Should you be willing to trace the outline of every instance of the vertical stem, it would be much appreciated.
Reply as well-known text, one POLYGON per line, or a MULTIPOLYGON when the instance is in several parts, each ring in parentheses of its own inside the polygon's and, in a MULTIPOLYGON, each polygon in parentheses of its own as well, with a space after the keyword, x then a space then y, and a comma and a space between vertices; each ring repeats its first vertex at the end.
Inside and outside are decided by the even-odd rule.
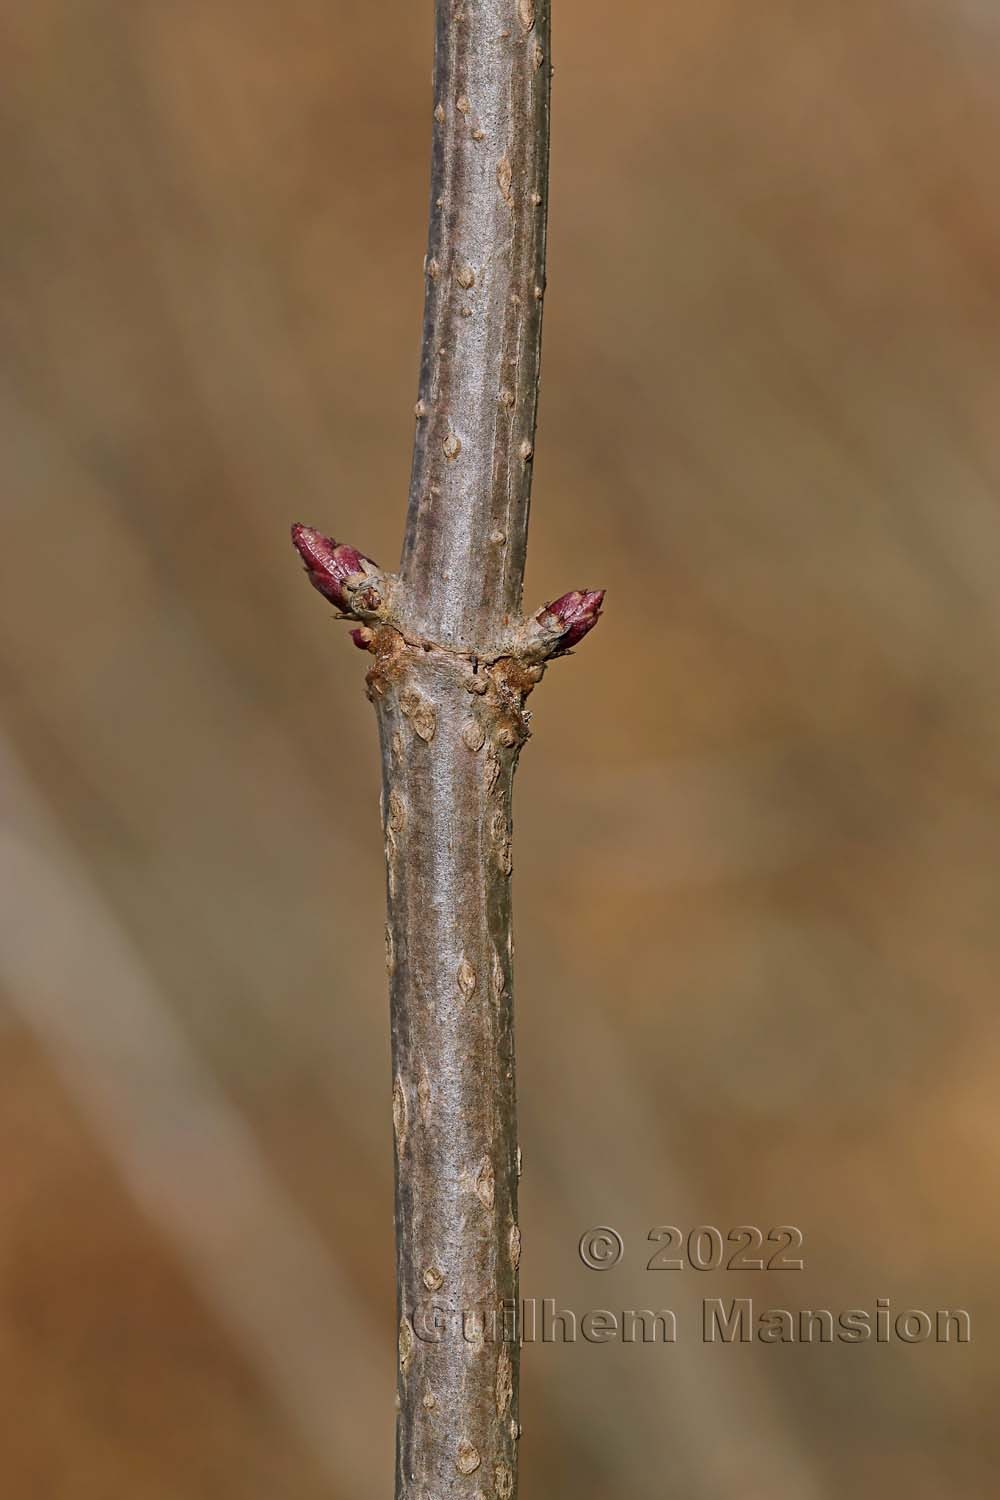
POLYGON ((521 705, 533 682, 512 660, 477 671, 475 658, 489 658, 509 634, 521 602, 533 457, 543 299, 549 127, 549 0, 437 0, 434 80, 434 136, 426 296, 415 445, 399 595, 406 639, 435 647, 429 652, 394 640, 373 674, 382 745, 389 908, 389 949, 397 1157, 396 1194, 400 1351, 396 1497, 465 1488, 509 1498, 516 1486, 518 1340, 502 1310, 518 1300, 517 1149, 511 975, 511 787, 517 754, 527 732, 521 705))
POLYGON ((456 649, 484 649, 519 607, 524 569, 538 383, 544 274, 549 132, 549 0, 437 0, 434 133, 426 296, 415 448, 401 572, 416 633, 456 649))
POLYGON ((391 995, 399 1337, 396 1500, 433 1500, 448 1495, 509 1500, 516 1488, 518 1309, 517 1147, 511 964, 511 791, 517 757, 528 732, 524 703, 550 657, 565 654, 590 630, 601 612, 602 591, 571 591, 526 620, 520 617, 536 412, 544 271, 549 112, 549 0, 437 0, 433 165, 426 301, 412 482, 400 575, 388 575, 355 548, 299 524, 291 532, 313 585, 343 613, 360 622, 352 637, 375 658, 367 680, 380 725, 388 893, 387 954, 391 995))
POLYGON ((428 652, 389 636, 370 679, 380 722, 388 889, 387 955, 391 995, 399 1328, 397 1499, 448 1494, 513 1494, 516 1471, 518 1342, 503 1309, 517 1307, 520 1234, 517 1224, 517 1149, 511 973, 511 787, 517 754, 525 735, 517 666, 511 661, 475 671, 471 661, 435 648, 428 652))

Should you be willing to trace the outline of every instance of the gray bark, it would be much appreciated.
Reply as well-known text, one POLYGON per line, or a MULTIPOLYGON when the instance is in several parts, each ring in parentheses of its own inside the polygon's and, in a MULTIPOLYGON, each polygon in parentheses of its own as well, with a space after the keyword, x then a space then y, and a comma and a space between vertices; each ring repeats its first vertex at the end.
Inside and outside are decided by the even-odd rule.
POLYGON ((516 1467, 518 1344, 505 1337, 505 1319, 490 1317, 518 1297, 517 1148, 511 972, 511 790, 517 755, 525 735, 520 665, 512 658, 481 666, 436 647, 426 651, 391 637, 371 676, 381 733, 389 916, 386 938, 391 990, 399 1338, 397 1497, 514 1492, 516 1467))
POLYGON ((549 0, 437 0, 434 132, 425 316, 412 476, 398 607, 411 643, 396 640, 372 675, 381 734, 389 904, 388 926, 396 1134, 396 1217, 400 1342, 396 1496, 516 1492, 519 1346, 498 1308, 517 1305, 520 1249, 511 964, 511 791, 517 756, 527 733, 522 703, 540 670, 501 656, 521 604, 535 428, 544 277, 549 125, 549 0), (426 1340, 431 1304, 447 1310, 441 1343, 426 1340))
POLYGON ((434 132, 425 316, 414 459, 401 575, 408 589, 407 606, 417 633, 454 649, 487 649, 520 605, 524 568, 537 395, 544 276, 549 126, 549 0, 437 0, 434 132))
POLYGON ((510 1498, 517 1487, 519 1345, 510 1312, 517 1307, 519 1256, 511 934, 511 792, 518 755, 529 731, 525 702, 549 659, 568 650, 597 621, 602 594, 571 593, 526 619, 520 615, 536 413, 544 274, 549 117, 549 0, 437 0, 434 137, 426 298, 415 447, 405 543, 399 575, 387 574, 354 549, 299 525, 292 532, 316 588, 360 625, 354 639, 375 657, 367 679, 380 728, 388 895, 387 960, 390 980, 395 1142, 398 1317, 397 1500, 436 1500, 446 1494, 510 1498))

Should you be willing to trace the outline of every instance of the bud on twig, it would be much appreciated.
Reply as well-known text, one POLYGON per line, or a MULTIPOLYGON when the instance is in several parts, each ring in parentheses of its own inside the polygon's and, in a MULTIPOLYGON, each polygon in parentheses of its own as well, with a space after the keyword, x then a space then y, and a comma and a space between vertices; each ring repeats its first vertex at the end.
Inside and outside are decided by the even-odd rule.
POLYGON ((542 648, 545 655, 556 656, 568 652, 591 630, 598 620, 605 595, 605 590, 589 591, 569 591, 555 601, 543 607, 530 623, 537 642, 542 648))
POLYGON ((337 542, 314 529, 300 524, 291 527, 292 540, 303 561, 309 580, 318 591, 345 614, 357 617, 370 617, 379 613, 383 601, 376 583, 381 577, 377 565, 369 558, 350 545, 337 542))

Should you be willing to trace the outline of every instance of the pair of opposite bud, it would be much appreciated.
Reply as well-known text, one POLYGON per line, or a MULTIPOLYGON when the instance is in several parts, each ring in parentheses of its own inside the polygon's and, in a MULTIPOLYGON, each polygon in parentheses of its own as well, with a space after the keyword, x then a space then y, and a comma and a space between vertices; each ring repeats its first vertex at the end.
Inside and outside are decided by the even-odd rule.
MULTIPOLYGON (((292 540, 303 561, 309 580, 319 592, 346 615, 362 617, 376 613, 381 601, 373 580, 379 576, 379 569, 373 561, 348 544, 337 542, 314 529, 297 523, 291 529, 292 540)), ((544 606, 534 617, 534 623, 547 646, 545 654, 555 656, 570 651, 593 627, 599 618, 605 590, 573 590, 544 606)), ((371 632, 363 626, 350 632, 359 649, 367 649, 372 638, 371 632)))

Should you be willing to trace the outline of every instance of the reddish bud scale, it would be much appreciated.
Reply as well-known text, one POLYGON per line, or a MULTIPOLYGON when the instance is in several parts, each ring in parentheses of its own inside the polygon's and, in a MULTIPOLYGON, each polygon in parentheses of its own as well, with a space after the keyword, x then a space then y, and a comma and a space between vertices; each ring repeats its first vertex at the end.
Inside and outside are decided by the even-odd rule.
POLYGON ((332 603, 344 612, 351 611, 351 596, 347 586, 353 580, 366 578, 368 569, 376 566, 371 560, 349 545, 337 542, 312 528, 296 523, 291 529, 292 542, 302 558, 310 583, 332 603))
POLYGON ((571 649, 593 628, 600 616, 605 590, 592 591, 570 591, 538 612, 536 619, 543 628, 561 636, 554 654, 560 654, 571 649))

